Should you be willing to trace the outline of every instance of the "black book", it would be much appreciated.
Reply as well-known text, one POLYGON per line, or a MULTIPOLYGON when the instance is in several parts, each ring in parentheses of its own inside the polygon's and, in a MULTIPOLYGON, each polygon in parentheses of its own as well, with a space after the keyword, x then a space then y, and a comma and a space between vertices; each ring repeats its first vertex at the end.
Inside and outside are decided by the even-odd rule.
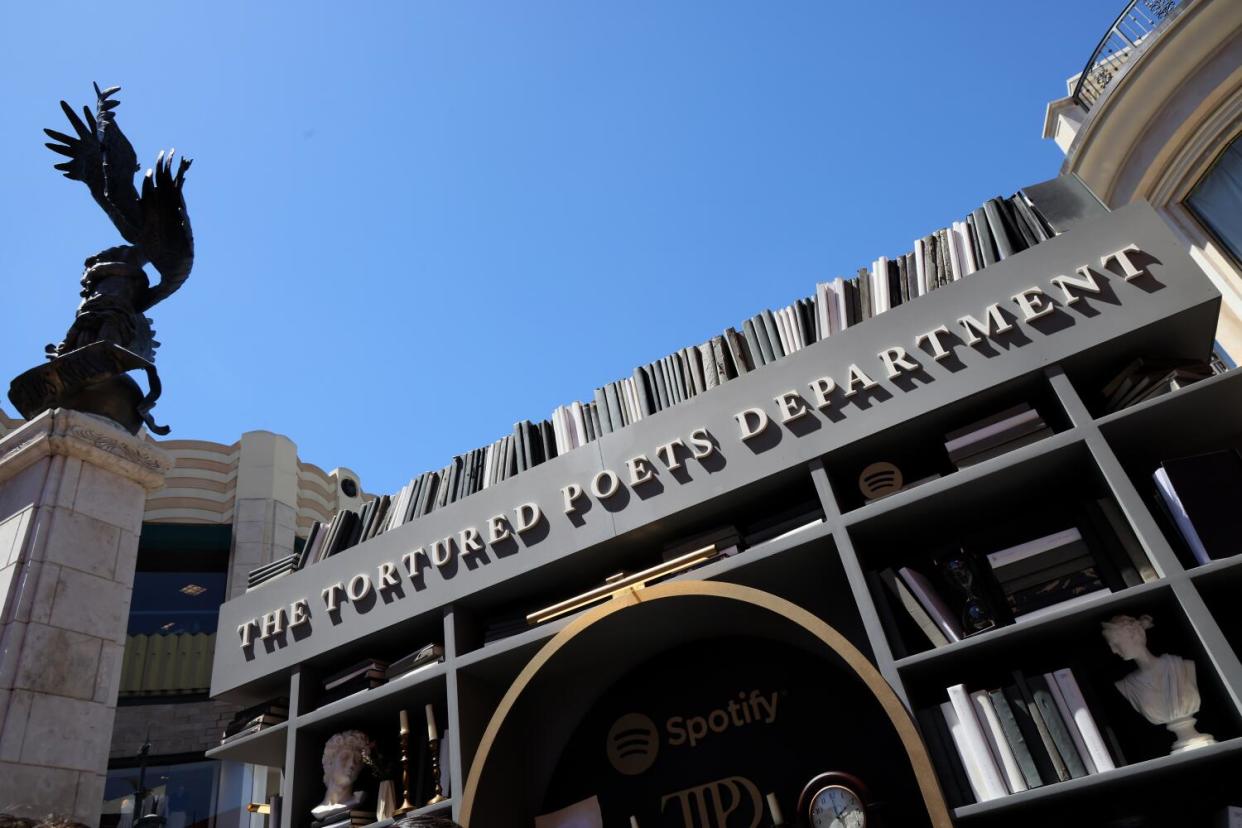
POLYGON ((611 423, 611 419, 607 404, 605 392, 603 388, 596 388, 594 392, 594 402, 599 414, 599 420, 602 433, 610 433, 614 430, 611 423))
POLYGON ((553 427, 551 421, 545 420, 540 425, 544 447, 544 457, 549 460, 557 456, 553 427))
POLYGON ((1083 520, 1078 524, 1101 567, 1101 573, 1112 591, 1139 585, 1144 582, 1136 567, 1114 532, 1111 524, 1098 501, 1087 501, 1082 504, 1083 520))
POLYGON ((375 514, 378 507, 378 499, 373 499, 364 504, 360 517, 358 531, 357 543, 362 542, 366 537, 372 526, 375 519, 375 514))
POLYGON ((1003 218, 1018 251, 1033 247, 1038 241, 1017 212, 1014 202, 1014 198, 999 200, 1003 218))
POLYGON ((639 406, 643 416, 649 416, 659 410, 654 401, 656 397, 655 387, 651 377, 645 366, 639 366, 634 373, 635 390, 638 397, 639 406))
POLYGON ((875 315, 874 304, 871 287, 871 279, 869 271, 865 268, 859 268, 857 275, 857 279, 859 287, 860 317, 863 321, 871 318, 875 315))
POLYGON ((660 372, 663 379, 666 398, 670 407, 679 403, 680 399, 676 385, 674 370, 671 358, 667 356, 660 359, 658 362, 660 372))
POLYGON ((892 296, 899 296, 901 304, 904 304, 910 300, 911 296, 909 292, 909 281, 907 267, 907 257, 903 256, 896 259, 896 264, 898 272, 897 280, 897 290, 892 296))
MULTIPOLYGON (((536 463, 533 442, 533 435, 530 421, 521 421, 520 426, 525 462, 525 469, 531 469, 536 463)), ((593 423, 588 427, 588 431, 593 431, 593 423)), ((585 408, 583 413, 586 414, 585 408)))
POLYGON ((612 430, 617 431, 626 424, 620 410, 620 402, 618 396, 617 387, 615 383, 611 382, 604 386, 604 394, 608 410, 612 430))
POLYGON ((673 369, 677 391, 682 401, 688 400, 692 395, 692 391, 683 354, 679 350, 670 355, 670 364, 673 369))
POLYGON ((915 254, 912 252, 905 255, 904 259, 907 282, 906 293, 911 299, 919 297, 918 273, 915 254))
POLYGON ((361 526, 360 518, 358 514, 347 509, 341 535, 341 540, 336 551, 338 553, 352 548, 357 543, 357 539, 361 526))
POLYGON ((902 291, 905 281, 901 272, 904 261, 901 257, 887 261, 887 278, 888 282, 890 307, 897 307, 909 298, 902 291))
POLYGON ((371 674, 377 674, 382 677, 388 666, 388 662, 376 659, 365 659, 326 677, 321 681, 324 689, 330 690, 347 681, 371 674))
POLYGON ((1022 219, 1030 232, 1038 242, 1046 241, 1051 238, 1051 234, 1027 203, 1021 194, 1017 194, 1010 200, 1015 210, 1022 219))
POLYGON ((1015 250, 1004 224, 997 199, 989 199, 983 206, 989 229, 996 245, 999 258, 1003 260, 1014 254, 1015 250))
POLYGON ((766 364, 755 327, 753 318, 744 321, 743 326, 743 333, 750 352, 752 363, 752 368, 766 364))
POLYGON ((938 276, 939 286, 944 286, 955 280, 955 274, 953 270, 949 250, 948 230, 942 228, 937 232, 938 240, 937 250, 938 256, 938 276))
POLYGON ((972 211, 973 225, 976 233, 983 258, 980 263, 981 266, 988 266, 996 263, 999 259, 988 223, 984 207, 982 206, 972 211))
POLYGON ((785 356, 785 350, 779 335, 779 331, 772 313, 768 308, 758 314, 761 321, 767 334, 768 340, 771 347, 774 360, 779 359, 785 356))
MULTIPOLYGON (((1072 777, 1069 769, 1057 748, 1041 708, 1035 698, 1034 693, 1025 676, 1017 669, 1011 673, 1015 681, 1014 686, 1021 698, 1021 704, 1012 706, 1014 710, 1020 714, 1025 709, 1030 722, 1035 728, 1042 751, 1038 753, 1032 752, 1038 764, 1043 756, 1055 774, 1048 781, 1067 781, 1072 777)), ((1029 740, 1032 747, 1037 743, 1033 740, 1029 740)), ((1041 764, 1041 776, 1045 767, 1041 764)), ((1020 727, 1023 720, 1019 718, 1020 727)))
POLYGON ((670 406, 671 402, 668 396, 664 366, 662 361, 657 361, 648 366, 650 374, 654 382, 655 396, 658 410, 664 410, 670 406))
POLYGON ((915 715, 935 768, 939 770, 940 779, 945 783, 945 790, 951 807, 957 807, 974 801, 968 778, 943 716, 938 709, 920 709, 915 715))
POLYGON ((515 447, 515 457, 517 465, 517 469, 519 473, 527 468, 529 454, 525 442, 525 435, 523 431, 521 422, 513 424, 513 432, 515 447))
POLYGON ((424 481, 425 481, 420 493, 419 501, 417 502, 415 515, 416 517, 425 515, 428 510, 428 505, 438 485, 438 479, 435 473, 429 471, 423 473, 424 481))
POLYGON ((237 712, 231 721, 233 723, 244 723, 258 716, 269 714, 288 716, 288 697, 279 697, 247 707, 237 712))
POLYGON ((393 662, 387 668, 384 675, 388 681, 422 666, 443 660, 444 654, 443 647, 438 644, 429 644, 393 662))
POLYGON ((1075 745, 1064 720, 1061 715, 1045 679, 1042 675, 1032 674, 1025 677, 1032 696, 1042 715, 1050 736, 1071 777, 1079 778, 1087 775, 1086 767, 1075 745))
POLYGON ((968 214, 965 219, 967 226, 969 239, 975 259, 977 269, 981 269, 985 266, 985 262, 980 241, 973 214, 968 214))
MULTIPOLYGON (((598 437, 599 433, 596 429, 597 417, 593 411, 594 407, 593 403, 588 403, 582 406, 583 413, 586 442, 594 441, 598 437)), ((527 445, 529 449, 531 446, 531 442, 528 434, 527 445)), ((532 452, 532 462, 534 457, 532 452)))
POLYGON ((1025 746, 1038 774, 1041 784, 1049 784, 1062 780, 1048 754, 1038 727, 1017 685, 1010 684, 1002 688, 1002 693, 1022 737, 1025 746))
POLYGON ((250 571, 250 575, 260 575, 292 568, 295 568, 298 555, 293 553, 292 555, 285 556, 255 568, 250 571))
POLYGON ((1242 534, 1242 466, 1242 457, 1237 450, 1227 450, 1163 461, 1160 467, 1184 513, 1185 519, 1174 522, 1201 564, 1200 554, 1206 553, 1207 559, 1219 559, 1238 553, 1238 539, 1242 534))
POLYGON ((722 335, 716 335, 710 340, 712 353, 716 366, 717 383, 722 384, 738 375, 732 365, 732 361, 728 353, 728 348, 722 335))
POLYGON ((990 690, 989 694, 1006 741, 1008 743, 1028 788, 1038 787, 1043 783, 1035 762, 1017 722, 1015 714, 1002 690, 990 690))
POLYGON ((924 293, 937 289, 940 285, 939 264, 940 259, 939 238, 937 234, 930 234, 924 238, 924 293))
POLYGON ((324 530, 324 525, 315 520, 312 525, 303 544, 301 549, 298 554, 295 568, 300 570, 305 567, 309 560, 315 541, 324 530))

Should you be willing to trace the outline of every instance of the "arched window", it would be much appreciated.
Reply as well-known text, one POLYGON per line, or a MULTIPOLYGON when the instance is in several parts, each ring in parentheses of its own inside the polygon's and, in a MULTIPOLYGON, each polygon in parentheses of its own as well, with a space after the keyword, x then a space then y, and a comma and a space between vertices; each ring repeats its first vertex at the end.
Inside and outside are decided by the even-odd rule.
POLYGON ((1236 262, 1242 263, 1242 136, 1238 136, 1225 150, 1186 198, 1186 204, 1236 262))

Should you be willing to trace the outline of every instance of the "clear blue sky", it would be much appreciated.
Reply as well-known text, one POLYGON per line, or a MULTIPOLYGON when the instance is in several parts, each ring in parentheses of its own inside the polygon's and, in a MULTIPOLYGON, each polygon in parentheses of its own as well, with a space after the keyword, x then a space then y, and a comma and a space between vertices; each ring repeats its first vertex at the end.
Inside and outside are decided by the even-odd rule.
POLYGON ((0 65, 7 89, 0 143, 0 257, 5 313, 0 332, 0 381, 40 362, 44 343, 59 341, 73 316, 83 258, 121 240, 81 184, 60 178, 40 128, 65 129, 57 100, 93 104, 90 81, 123 85, 118 119, 146 164, 170 145, 196 159, 185 189, 198 244, 195 269, 185 288, 153 310, 165 393, 155 413, 178 437, 233 441, 246 429, 268 429, 292 436, 306 462, 355 468, 368 491, 396 491, 409 477, 507 433, 517 418, 535 419, 652 359, 705 339, 755 312, 811 293, 816 283, 909 248, 912 239, 962 216, 985 199, 1056 175, 1061 155, 1040 136, 1044 105, 1063 91, 1123 4, 1121 0, 927 3, 578 1, 321 3, 297 2, 6 4, 0 15, 0 65))

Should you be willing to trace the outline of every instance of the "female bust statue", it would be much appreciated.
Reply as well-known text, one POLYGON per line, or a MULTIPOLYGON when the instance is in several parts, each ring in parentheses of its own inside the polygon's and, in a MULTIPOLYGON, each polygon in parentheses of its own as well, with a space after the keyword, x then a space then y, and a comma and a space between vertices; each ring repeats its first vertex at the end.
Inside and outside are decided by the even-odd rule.
POLYGON ((1172 654, 1155 656, 1147 648, 1145 631, 1154 625, 1150 615, 1135 617, 1120 615, 1102 623, 1102 634, 1114 653, 1126 660, 1135 662, 1139 668, 1114 684, 1130 704, 1151 723, 1165 725, 1177 738, 1170 752, 1177 752, 1213 744, 1214 738, 1195 729, 1195 714, 1201 709, 1194 662, 1172 654))

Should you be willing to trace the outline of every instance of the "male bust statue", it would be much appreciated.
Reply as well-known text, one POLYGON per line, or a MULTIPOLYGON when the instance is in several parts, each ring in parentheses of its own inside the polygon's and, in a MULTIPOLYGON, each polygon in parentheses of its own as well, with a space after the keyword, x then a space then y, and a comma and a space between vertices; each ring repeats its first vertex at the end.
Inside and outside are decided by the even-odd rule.
POLYGON ((322 760, 326 793, 323 802, 312 810, 312 815, 317 817, 345 806, 352 806, 362 803, 365 798, 365 792, 352 790, 354 783, 361 772, 363 752, 371 742, 364 732, 352 730, 335 734, 326 743, 322 760))
POLYGON ((1171 654, 1154 656, 1146 646, 1146 630, 1154 626, 1150 615, 1135 617, 1120 615, 1102 623, 1102 634, 1114 653, 1126 660, 1135 662, 1139 668, 1114 684, 1130 704, 1151 723, 1165 725, 1177 738, 1170 752, 1179 752, 1215 743, 1212 736, 1199 733, 1195 728, 1195 714, 1200 710, 1200 696, 1198 692, 1194 661, 1171 654))

